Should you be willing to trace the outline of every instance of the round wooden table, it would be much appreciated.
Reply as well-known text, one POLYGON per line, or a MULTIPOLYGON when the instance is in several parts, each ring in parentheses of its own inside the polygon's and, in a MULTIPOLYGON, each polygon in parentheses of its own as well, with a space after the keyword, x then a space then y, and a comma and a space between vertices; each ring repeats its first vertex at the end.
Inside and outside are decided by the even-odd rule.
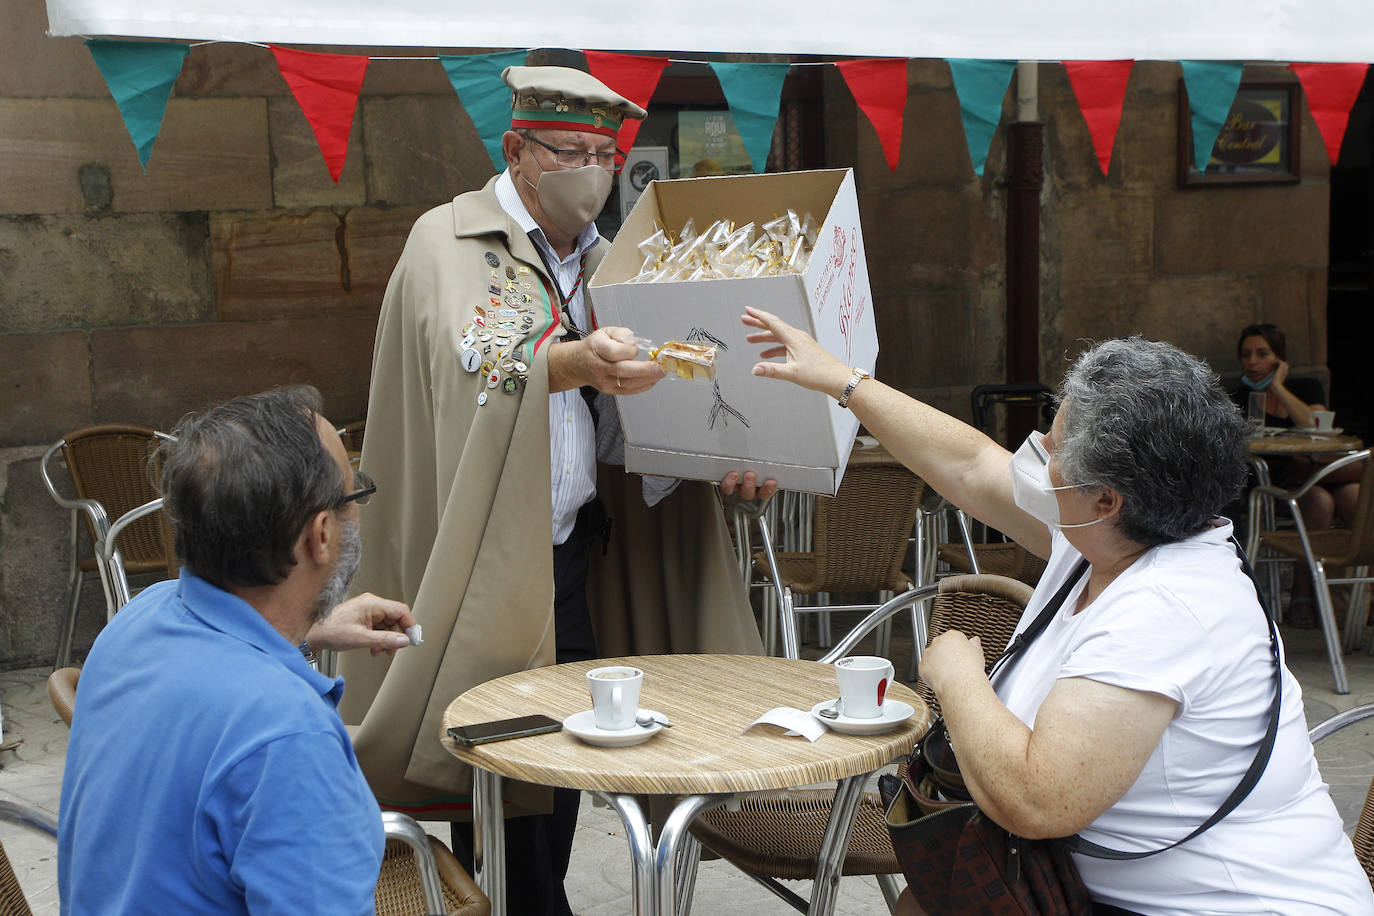
POLYGON ((1293 429, 1251 437, 1248 444, 1250 454, 1259 458, 1285 456, 1337 456, 1360 450, 1364 446, 1359 438, 1354 436, 1309 433, 1293 429))
POLYGON ((762 656, 662 655, 571 663, 519 672, 478 685, 458 697, 445 711, 444 728, 525 714, 544 713, 560 720, 591 707, 584 673, 605 664, 634 665, 646 673, 639 707, 662 713, 672 724, 641 745, 616 748, 589 746, 565 731, 462 748, 446 737, 445 747, 474 768, 474 834, 480 837, 475 879, 492 902, 494 916, 504 914, 504 829, 501 814, 501 778, 598 792, 618 810, 630 841, 634 873, 634 913, 674 914, 676 897, 690 891, 679 887, 679 857, 689 848, 687 827, 699 813, 729 802, 739 794, 833 781, 839 782, 813 891, 810 913, 833 913, 835 891, 865 776, 909 751, 928 727, 931 716, 919 696, 899 682, 892 685, 887 696, 911 704, 917 713, 893 730, 880 735, 856 736, 829 732, 813 743, 801 737, 787 737, 774 725, 747 726, 769 709, 783 705, 805 710, 838 694, 832 665, 762 656), (678 797, 655 847, 637 794, 678 797))

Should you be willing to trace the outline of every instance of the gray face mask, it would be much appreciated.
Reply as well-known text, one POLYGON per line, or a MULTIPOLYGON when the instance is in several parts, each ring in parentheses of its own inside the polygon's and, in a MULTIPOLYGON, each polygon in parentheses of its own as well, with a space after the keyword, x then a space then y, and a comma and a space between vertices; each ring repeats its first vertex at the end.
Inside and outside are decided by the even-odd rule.
POLYGON ((543 171, 537 185, 520 176, 536 193, 538 201, 544 212, 558 229, 571 236, 576 236, 592 222, 604 206, 611 190, 612 173, 593 163, 580 168, 543 171))

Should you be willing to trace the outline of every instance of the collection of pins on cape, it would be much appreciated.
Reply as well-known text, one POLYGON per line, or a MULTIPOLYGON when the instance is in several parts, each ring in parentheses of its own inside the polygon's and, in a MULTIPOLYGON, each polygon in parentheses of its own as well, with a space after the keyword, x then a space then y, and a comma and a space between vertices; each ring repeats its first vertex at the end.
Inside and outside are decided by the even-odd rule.
POLYGON ((817 238, 818 224, 810 213, 800 214, 792 209, 758 226, 753 221, 737 226, 731 220, 716 220, 699 233, 692 218, 686 221, 676 238, 660 223, 654 233, 637 246, 643 258, 641 270, 627 282, 664 282, 757 277, 804 273, 817 238))
POLYGON ((472 319, 462 329, 460 360, 462 368, 469 373, 480 373, 485 380, 487 390, 481 390, 476 401, 480 407, 487 403, 489 389, 498 389, 509 395, 515 394, 520 384, 528 380, 528 366, 523 341, 534 326, 540 300, 531 269, 527 266, 504 265, 496 253, 487 250, 485 260, 489 268, 488 304, 474 306, 472 319))

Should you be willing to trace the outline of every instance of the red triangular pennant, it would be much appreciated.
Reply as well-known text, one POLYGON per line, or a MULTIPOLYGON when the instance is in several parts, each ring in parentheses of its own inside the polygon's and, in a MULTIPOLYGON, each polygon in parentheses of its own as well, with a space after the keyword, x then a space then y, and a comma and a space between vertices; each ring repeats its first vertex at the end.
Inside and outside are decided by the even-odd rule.
POLYGON ((1122 116, 1125 93, 1133 63, 1132 59, 1106 61, 1067 61, 1063 62, 1080 109, 1087 124, 1100 167, 1105 177, 1108 173, 1115 140, 1122 116))
POLYGON ((366 56, 332 54, 300 51, 270 46, 283 76, 312 128, 331 176, 337 184, 346 159, 348 140, 359 94, 369 61, 366 56))
POLYGON ((836 63, 858 105, 867 116, 875 130, 891 171, 895 171, 898 163, 908 91, 907 58, 883 58, 841 61, 836 63))
POLYGON ((1363 63, 1290 63, 1290 67, 1297 75, 1303 87, 1309 108, 1324 140, 1331 165, 1337 164, 1350 113, 1366 79, 1368 65, 1363 63))
MULTIPOLYGON (((591 74, 615 91, 647 111, 652 97, 663 71, 669 63, 669 59, 593 51, 584 51, 591 74)), ((623 124, 617 138, 617 146, 627 153, 631 150, 643 121, 627 118, 623 124)))

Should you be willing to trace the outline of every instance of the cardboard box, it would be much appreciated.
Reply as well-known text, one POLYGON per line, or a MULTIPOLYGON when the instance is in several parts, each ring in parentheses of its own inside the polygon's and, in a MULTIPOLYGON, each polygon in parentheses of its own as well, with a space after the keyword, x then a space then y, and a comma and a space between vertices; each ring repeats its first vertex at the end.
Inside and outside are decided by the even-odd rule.
POLYGON ((805 330, 848 364, 872 371, 879 352, 852 169, 652 182, 632 211, 589 285, 597 325, 621 325, 658 344, 670 340, 714 341, 718 346, 715 383, 668 378, 643 395, 616 398, 626 439, 627 470, 692 479, 718 480, 731 470, 754 470, 762 479, 775 478, 786 489, 833 495, 839 486, 859 422, 831 397, 751 374, 763 347, 744 340, 749 330, 740 320, 746 304, 762 308, 805 330), (691 216, 700 230, 719 218, 761 224, 790 209, 810 213, 823 224, 804 275, 664 283, 629 283, 643 264, 637 246, 662 224, 675 234, 691 216))

